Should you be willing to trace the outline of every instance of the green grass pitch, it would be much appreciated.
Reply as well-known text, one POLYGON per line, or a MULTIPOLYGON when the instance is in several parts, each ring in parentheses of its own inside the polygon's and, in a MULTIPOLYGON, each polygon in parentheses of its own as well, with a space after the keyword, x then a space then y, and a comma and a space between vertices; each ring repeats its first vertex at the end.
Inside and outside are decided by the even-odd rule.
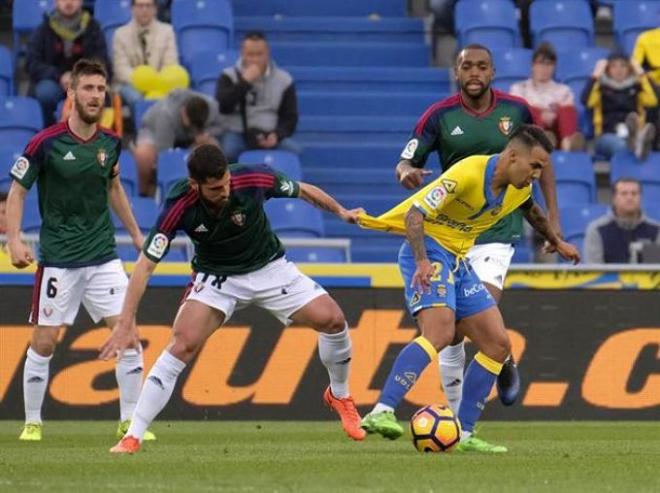
POLYGON ((499 456, 453 454, 421 454, 415 451, 408 436, 394 442, 371 436, 362 443, 351 442, 344 436, 337 422, 157 422, 152 429, 158 434, 158 441, 146 444, 138 455, 114 456, 107 452, 114 442, 115 423, 105 421, 47 422, 42 443, 21 443, 17 439, 22 423, 14 421, 0 421, 0 492, 129 492, 221 491, 256 492, 324 491, 341 492, 377 491, 388 492, 588 492, 660 492, 660 424, 651 422, 576 422, 484 423, 480 430, 483 437, 509 446, 510 452, 499 456))

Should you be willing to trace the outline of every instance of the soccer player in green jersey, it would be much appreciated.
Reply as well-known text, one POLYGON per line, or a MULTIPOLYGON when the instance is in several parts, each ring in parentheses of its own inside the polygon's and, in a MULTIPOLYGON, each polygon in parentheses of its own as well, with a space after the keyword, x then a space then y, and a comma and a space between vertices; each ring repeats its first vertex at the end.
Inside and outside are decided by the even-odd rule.
POLYGON ((169 400, 178 376, 213 332, 230 319, 234 311, 253 304, 268 310, 284 324, 293 323, 311 327, 319 332, 319 355, 329 374, 330 384, 324 394, 325 403, 339 414, 345 432, 354 440, 363 440, 366 434, 360 427, 360 418, 348 388, 348 376, 352 351, 348 326, 340 308, 322 287, 300 272, 295 265, 286 259, 282 245, 271 229, 262 205, 267 199, 281 197, 298 197, 353 224, 362 209, 347 210, 323 191, 309 184, 294 181, 264 165, 252 166, 228 165, 221 149, 210 145, 201 145, 193 151, 188 160, 189 178, 180 181, 172 187, 161 214, 146 241, 131 278, 120 317, 111 337, 102 348, 100 358, 110 358, 139 337, 133 320, 151 274, 160 260, 166 255, 171 241, 180 229, 192 239, 195 250, 192 266, 194 275, 174 322, 172 339, 148 375, 127 434, 110 452, 133 453, 139 450, 144 432, 169 400))
MULTIPOLYGON (((24 200, 29 189, 36 181, 41 217, 39 265, 36 272, 30 321, 35 327, 25 363, 23 381, 26 421, 20 440, 39 441, 42 437, 41 409, 49 381, 49 363, 53 355, 61 327, 72 324, 82 303, 95 323, 102 319, 111 327, 117 319, 128 280, 116 253, 114 231, 108 203, 126 227, 136 247, 141 248, 143 238, 134 218, 119 178, 120 137, 99 126, 106 93, 106 70, 101 64, 83 59, 74 66, 68 97, 74 100, 74 108, 69 120, 44 129, 33 138, 11 169, 10 175, 13 179, 8 198, 8 248, 12 264, 18 268, 25 268, 34 261, 33 253, 21 240, 20 230, 24 200)), ((120 394, 120 423, 118 434, 127 429, 142 383, 144 363, 137 341, 117 362, 116 373, 120 394)))
MULTIPOLYGON (((532 113, 524 99, 490 88, 495 71, 490 51, 482 45, 468 45, 458 55, 455 66, 456 79, 460 89, 459 93, 433 104, 420 118, 402 154, 396 169, 401 184, 408 189, 417 189, 432 171, 423 169, 427 159, 434 150, 439 153, 443 173, 460 160, 473 155, 488 155, 501 152, 507 144, 509 138, 521 125, 533 123, 532 113)), ((522 236, 523 211, 518 210, 502 219, 479 237, 467 256, 471 265, 496 301, 500 300, 506 275, 514 252, 514 245, 522 236)), ((443 387, 450 406, 457 413, 460 406, 465 358, 463 339, 459 333, 455 342, 440 352, 439 358, 443 387)), ((516 400, 520 386, 517 368, 510 357, 499 376, 497 383, 500 398, 505 405, 511 405, 516 400)), ((540 183, 548 209, 548 218, 551 226, 556 232, 560 232, 558 217, 553 167, 551 161, 541 175, 540 183)))

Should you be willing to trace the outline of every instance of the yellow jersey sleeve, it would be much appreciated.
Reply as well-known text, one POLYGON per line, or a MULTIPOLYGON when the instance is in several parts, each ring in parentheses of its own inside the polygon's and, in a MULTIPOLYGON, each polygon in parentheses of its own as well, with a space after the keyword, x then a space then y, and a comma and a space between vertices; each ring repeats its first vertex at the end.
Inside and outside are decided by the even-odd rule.
POLYGON ((413 205, 419 209, 425 216, 433 218, 437 217, 442 210, 457 197, 459 197, 465 189, 470 187, 473 184, 472 173, 465 173, 465 167, 454 166, 445 172, 437 179, 415 194, 412 198, 413 205))

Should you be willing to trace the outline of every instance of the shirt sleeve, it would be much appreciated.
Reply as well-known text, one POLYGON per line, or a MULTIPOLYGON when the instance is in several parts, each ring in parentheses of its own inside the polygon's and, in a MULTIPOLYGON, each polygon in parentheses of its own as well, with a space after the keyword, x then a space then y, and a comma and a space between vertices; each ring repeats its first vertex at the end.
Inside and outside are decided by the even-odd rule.
POLYGON ((265 199, 276 198, 298 198, 300 191, 300 187, 298 182, 290 178, 286 174, 268 167, 266 167, 270 173, 274 176, 273 186, 265 190, 265 199))
POLYGON ((436 218, 445 207, 463 192, 471 179, 469 174, 460 175, 460 170, 456 171, 459 167, 455 165, 445 172, 440 177, 413 196, 413 205, 418 209, 427 217, 436 218))
POLYGON ((419 119, 406 145, 402 151, 400 157, 402 159, 409 160, 414 167, 423 168, 428 157, 436 148, 436 143, 441 130, 439 127, 439 116, 437 111, 434 107, 430 107, 419 119))
POLYGON ((147 238, 144 243, 142 251, 145 256, 150 260, 157 263, 161 261, 167 254, 170 248, 171 241, 175 238, 177 232, 181 227, 186 209, 186 203, 189 199, 189 194, 184 195, 180 195, 175 198, 168 198, 165 203, 156 223, 151 229, 147 238))
POLYGON ((43 164, 44 158, 43 142, 30 141, 26 147, 23 153, 14 163, 11 168, 9 173, 10 177, 26 189, 30 189, 38 177, 43 164))

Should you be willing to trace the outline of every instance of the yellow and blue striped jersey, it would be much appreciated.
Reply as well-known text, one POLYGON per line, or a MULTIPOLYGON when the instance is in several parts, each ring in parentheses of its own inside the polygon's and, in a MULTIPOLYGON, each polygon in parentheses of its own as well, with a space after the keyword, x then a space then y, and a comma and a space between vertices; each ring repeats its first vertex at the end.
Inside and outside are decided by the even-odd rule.
POLYGON ((490 188, 499 156, 476 155, 461 160, 435 180, 413 195, 378 217, 373 217, 365 214, 360 216, 359 224, 364 228, 390 232, 405 235, 405 216, 411 207, 417 207, 424 215, 424 233, 435 240, 447 250, 458 256, 463 256, 474 244, 478 235, 488 229, 503 217, 516 210, 531 197, 532 186, 518 189, 510 185, 495 198, 490 188))

